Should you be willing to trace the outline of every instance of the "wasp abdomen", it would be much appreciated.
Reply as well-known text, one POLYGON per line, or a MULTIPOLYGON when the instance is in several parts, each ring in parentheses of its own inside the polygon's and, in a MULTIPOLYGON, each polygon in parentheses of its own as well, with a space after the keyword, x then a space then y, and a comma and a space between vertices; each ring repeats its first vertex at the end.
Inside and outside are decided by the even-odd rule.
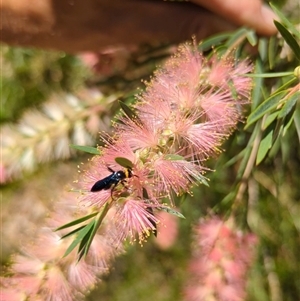
POLYGON ((130 169, 126 169, 125 171, 119 170, 121 171, 112 171, 114 172, 110 175, 98 181, 92 186, 91 191, 91 192, 95 192, 103 190, 107 190, 111 188, 112 186, 116 186, 118 183, 123 181, 127 178, 129 178, 132 176, 131 171, 130 169))

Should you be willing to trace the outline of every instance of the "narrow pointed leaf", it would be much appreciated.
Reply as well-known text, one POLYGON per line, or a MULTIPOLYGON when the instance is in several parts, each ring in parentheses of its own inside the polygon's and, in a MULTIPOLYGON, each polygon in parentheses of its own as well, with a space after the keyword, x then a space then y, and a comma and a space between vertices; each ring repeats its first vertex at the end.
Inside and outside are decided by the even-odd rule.
POLYGON ((228 40, 225 45, 226 48, 226 46, 228 47, 232 46, 236 41, 242 39, 242 38, 246 38, 248 30, 249 29, 247 29, 243 27, 234 32, 228 40))
POLYGON ((294 75, 293 77, 278 88, 277 87, 277 92, 279 92, 283 91, 287 89, 293 85, 294 85, 295 82, 297 82, 297 79, 294 75))
POLYGON ((82 229, 79 232, 76 238, 70 245, 67 249, 63 257, 65 257, 70 254, 79 243, 81 243, 82 240, 91 229, 94 225, 94 220, 93 220, 82 229))
POLYGON ((253 112, 249 115, 245 129, 246 129, 255 122, 265 115, 265 114, 270 113, 277 107, 282 99, 283 99, 287 92, 285 91, 283 91, 272 95, 257 107, 254 112, 253 112))
POLYGON ((127 117, 137 124, 143 124, 137 114, 128 106, 123 102, 121 101, 119 101, 120 106, 124 112, 127 117))
POLYGON ((185 160, 185 158, 179 155, 173 154, 167 154, 166 156, 165 154, 165 159, 168 160, 172 161, 185 160))
POLYGON ((85 249, 83 250, 83 254, 79 254, 81 255, 79 259, 84 255, 86 256, 88 252, 93 240, 95 235, 96 235, 97 231, 101 225, 103 220, 108 212, 110 207, 108 203, 106 203, 102 211, 96 219, 95 217, 95 221, 94 226, 86 243, 85 249))
POLYGON ((300 103, 298 103, 299 105, 296 106, 296 108, 294 118, 294 122, 295 126, 298 136, 299 143, 300 143, 300 103))
POLYGON ((185 219, 184 215, 179 212, 176 210, 172 208, 163 206, 161 206, 157 209, 159 209, 166 212, 176 216, 180 218, 185 219))
POLYGON ((202 184, 208 187, 210 187, 208 181, 206 180, 208 179, 203 176, 204 175, 199 175, 196 177, 196 181, 197 180, 202 184))
POLYGON ((296 103, 300 98, 300 92, 296 92, 296 93, 292 95, 292 96, 287 99, 285 104, 282 108, 279 113, 278 118, 282 118, 286 116, 292 109, 295 105, 296 103))
POLYGON ((278 46, 277 47, 278 42, 278 38, 274 36, 273 36, 269 39, 268 48, 268 58, 270 71, 271 69, 272 71, 276 63, 276 58, 278 55, 278 50, 277 52, 278 46))
MULTIPOLYGON (((258 106, 260 102, 262 93, 262 88, 260 87, 263 87, 264 79, 262 78, 255 77, 253 81, 254 86, 252 92, 251 99, 252 97, 251 110, 252 111, 258 107, 258 106)), ((257 59, 255 63, 255 71, 254 69, 255 74, 261 74, 264 70, 263 64, 262 63, 260 59, 257 59)), ((251 74, 247 74, 248 77, 251 74)))
POLYGON ((77 150, 92 154, 97 155, 101 154, 100 153, 100 152, 97 148, 89 146, 85 146, 77 145, 70 144, 70 147, 77 150))
POLYGON ((274 21, 274 23, 280 33, 286 42, 290 47, 293 51, 297 59, 300 60, 300 46, 292 35, 287 29, 285 29, 287 28, 277 21, 274 21))
POLYGON ((95 212, 93 213, 80 218, 73 221, 71 221, 71 222, 59 227, 56 229, 54 230, 56 231, 61 230, 66 228, 71 227, 75 225, 83 222, 97 215, 98 213, 99 212, 95 212))
POLYGON ((61 239, 63 239, 72 235, 76 233, 85 227, 85 225, 81 226, 70 232, 62 236, 61 239))
POLYGON ((239 165, 238 171, 237 172, 236 181, 240 181, 242 178, 253 149, 253 144, 256 138, 257 139, 259 135, 260 137, 261 125, 261 121, 260 121, 256 123, 253 131, 245 149, 243 157, 239 165))
MULTIPOLYGON (((286 72, 280 72, 264 73, 257 73, 247 74, 243 76, 254 78, 274 78, 288 76, 293 76, 293 72, 292 71, 288 71, 286 72)), ((275 91, 279 92, 278 89, 275 91)))
POLYGON ((257 41, 258 41, 257 37, 254 31, 252 30, 250 30, 248 31, 246 36, 249 43, 253 46, 257 45, 257 41))
POLYGON ((256 159, 256 165, 260 164, 260 162, 264 159, 272 145, 273 134, 273 130, 272 130, 265 136, 260 143, 256 159))
POLYGON ((263 130, 265 130, 277 117, 279 113, 279 111, 277 111, 271 114, 266 118, 264 123, 263 126, 263 130))
POLYGON ((288 29, 290 31, 298 38, 296 39, 300 39, 300 33, 298 29, 296 29, 296 28, 282 12, 281 10, 276 7, 273 3, 270 3, 270 5, 275 13, 278 15, 281 21, 288 29))
POLYGON ((133 163, 129 160, 127 158, 121 157, 116 157, 115 159, 116 163, 118 163, 120 165, 125 168, 131 168, 133 167, 133 163))
POLYGON ((82 256, 80 256, 81 253, 84 254, 88 252, 89 251, 85 249, 89 249, 89 247, 87 247, 87 244, 95 227, 95 222, 94 220, 92 227, 91 226, 89 230, 86 234, 82 239, 79 246, 78 251, 79 256, 78 261, 80 260, 82 256))
POLYGON ((229 36, 233 33, 229 32, 231 33, 224 33, 216 35, 213 36, 209 38, 204 40, 198 47, 199 51, 206 51, 213 47, 215 48, 218 45, 222 43, 225 39, 229 38, 229 36))
POLYGON ((290 118, 286 118, 286 122, 284 124, 282 135, 282 136, 286 136, 285 135, 289 128, 292 124, 294 120, 294 118, 296 114, 295 110, 293 113, 294 114, 289 114, 288 117, 290 118))

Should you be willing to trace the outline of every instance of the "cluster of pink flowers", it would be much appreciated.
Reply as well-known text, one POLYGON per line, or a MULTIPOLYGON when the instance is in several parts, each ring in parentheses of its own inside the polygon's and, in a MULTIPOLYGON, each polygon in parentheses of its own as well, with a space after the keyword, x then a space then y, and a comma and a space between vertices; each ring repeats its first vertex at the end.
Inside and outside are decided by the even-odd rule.
POLYGON ((190 263, 190 272, 191 276, 186 287, 185 296, 185 301, 204 301, 208 300, 215 301, 244 301, 246 298, 246 275, 249 267, 254 257, 254 252, 257 241, 257 237, 252 234, 244 234, 233 229, 229 225, 229 221, 226 223, 217 217, 215 217, 209 220, 201 222, 195 227, 194 252, 193 258, 190 263))
POLYGON ((237 63, 230 56, 219 58, 215 55, 209 59, 204 58, 194 45, 183 45, 173 57, 157 72, 152 80, 148 83, 145 91, 137 97, 137 102, 129 113, 119 117, 119 121, 114 124, 115 129, 113 138, 103 137, 105 145, 99 149, 101 154, 93 158, 90 163, 89 169, 85 171, 79 182, 79 188, 84 192, 81 198, 81 204, 94 206, 99 210, 106 204, 115 209, 115 220, 120 231, 118 241, 128 238, 133 242, 137 236, 141 242, 156 228, 156 224, 161 221, 152 212, 160 209, 163 201, 173 199, 174 195, 189 192, 191 186, 200 182, 205 182, 203 162, 211 156, 219 152, 221 144, 228 136, 241 118, 243 104, 249 102, 249 95, 251 87, 251 79, 244 75, 251 70, 251 66, 246 61, 237 63), (124 158, 130 163, 133 176, 125 180, 127 185, 117 185, 114 189, 112 198, 110 189, 93 192, 89 191, 95 182, 108 176, 111 172, 108 168, 118 171, 124 168, 116 162, 115 158, 124 158))
MULTIPOLYGON (((244 75, 252 69, 248 62, 236 62, 230 56, 218 58, 215 54, 211 59, 204 58, 195 45, 183 45, 147 85, 145 92, 138 96, 137 102, 132 109, 126 112, 114 126, 115 130, 113 137, 103 136, 105 146, 99 148, 100 154, 92 158, 88 167, 80 176, 77 185, 81 192, 79 201, 80 213, 105 212, 97 233, 94 237, 87 256, 77 264, 74 250, 66 257, 62 258, 72 236, 62 240, 52 230, 66 222, 70 222, 72 210, 68 206, 50 219, 49 225, 41 230, 40 235, 32 245, 28 245, 23 256, 15 256, 11 271, 15 278, 3 279, 2 300, 20 300, 21 296, 30 300, 62 300, 66 301, 80 299, 86 291, 94 285, 97 277, 107 271, 109 259, 121 252, 124 240, 143 242, 152 232, 156 233, 162 214, 155 214, 173 204, 173 197, 189 191, 191 186, 200 182, 205 182, 203 162, 211 156, 219 153, 221 144, 228 136, 241 118, 243 104, 247 103, 252 81, 244 75), (127 167, 133 175, 116 183, 117 185, 94 192, 90 190, 96 182, 110 175, 112 170, 125 172, 127 167), (166 200, 170 200, 170 205, 165 204, 166 200), (125 168, 124 162, 129 162, 125 168)), ((231 240, 238 241, 235 235, 231 240)))
POLYGON ((20 254, 12 256, 12 263, 7 274, 11 277, 4 277, 0 279, 0 301, 18 301, 23 300, 46 301, 66 301, 83 300, 86 293, 94 287, 98 281, 100 277, 108 272, 111 260, 124 251, 123 246, 117 247, 111 243, 109 237, 114 235, 116 231, 111 222, 102 227, 102 233, 98 233, 94 238, 88 254, 85 259, 78 262, 76 252, 72 252, 68 256, 64 257, 64 253, 72 241, 72 237, 64 239, 60 239, 62 235, 66 234, 65 231, 56 232, 52 231, 62 224, 68 222, 78 214, 82 215, 87 214, 86 210, 78 210, 75 205, 77 200, 74 194, 69 195, 56 206, 56 209, 47 220, 46 224, 38 232, 36 238, 24 245, 21 249, 20 254))

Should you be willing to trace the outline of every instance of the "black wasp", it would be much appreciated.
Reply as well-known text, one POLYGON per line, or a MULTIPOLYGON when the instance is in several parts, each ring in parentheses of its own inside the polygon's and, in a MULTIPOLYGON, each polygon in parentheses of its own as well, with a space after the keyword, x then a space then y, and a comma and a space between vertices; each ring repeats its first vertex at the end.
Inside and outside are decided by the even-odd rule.
POLYGON ((129 168, 125 168, 124 171, 120 170, 119 171, 115 171, 112 169, 108 167, 108 170, 112 172, 112 174, 98 181, 92 186, 91 191, 91 192, 95 192, 103 190, 107 190, 111 188, 113 193, 114 188, 120 183, 124 184, 124 180, 127 178, 131 178, 133 176, 132 174, 132 170, 129 168))

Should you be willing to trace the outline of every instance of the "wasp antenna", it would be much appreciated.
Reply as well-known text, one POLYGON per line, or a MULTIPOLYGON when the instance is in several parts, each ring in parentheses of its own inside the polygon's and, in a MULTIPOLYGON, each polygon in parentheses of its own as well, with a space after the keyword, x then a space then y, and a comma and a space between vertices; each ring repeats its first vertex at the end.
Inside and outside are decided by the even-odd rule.
POLYGON ((111 169, 108 165, 107 168, 110 172, 114 173, 115 172, 112 168, 111 169))

